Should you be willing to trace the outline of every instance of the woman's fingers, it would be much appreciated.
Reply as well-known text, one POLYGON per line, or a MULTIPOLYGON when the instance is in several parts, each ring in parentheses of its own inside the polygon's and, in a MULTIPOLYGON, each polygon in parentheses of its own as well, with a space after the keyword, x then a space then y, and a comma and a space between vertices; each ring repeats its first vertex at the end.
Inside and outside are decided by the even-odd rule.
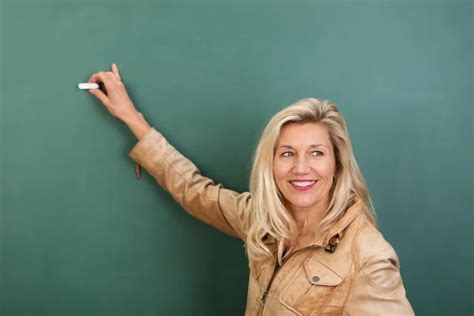
MULTIPOLYGON (((105 72, 101 71, 92 75, 88 81, 90 83, 102 83, 105 85, 105 89, 109 91, 112 91, 113 86, 117 84, 121 83, 114 73, 110 72, 105 72)), ((97 96, 105 105, 108 105, 109 101, 108 97, 104 92, 99 89, 90 89, 89 91, 93 94, 97 96)))
POLYGON ((101 71, 92 75, 89 80, 89 82, 98 83, 103 82, 106 87, 111 85, 110 77, 109 76, 108 77, 106 72, 101 71))
POLYGON ((120 73, 116 64, 114 63, 113 62, 111 69, 112 67, 112 71, 118 79, 118 80, 122 80, 121 79, 120 73))
MULTIPOLYGON (((94 74, 93 74, 88 81, 90 83, 104 83, 105 86, 107 90, 107 87, 111 85, 110 84, 109 80, 105 74, 104 72, 99 72, 94 74)), ((89 89, 89 92, 97 97, 103 104, 107 106, 110 104, 108 96, 102 91, 99 89, 89 89)))
POLYGON ((116 117, 123 120, 123 118, 131 113, 137 112, 127 93, 124 85, 120 78, 120 73, 116 64, 111 64, 112 71, 105 72, 101 71, 92 75, 89 79, 89 83, 103 83, 105 87, 105 92, 99 89, 90 89, 91 94, 95 95, 106 107, 111 114, 116 117))
POLYGON ((109 99, 106 94, 99 89, 89 89, 89 92, 97 97, 105 106, 109 106, 110 102, 109 103, 109 99))

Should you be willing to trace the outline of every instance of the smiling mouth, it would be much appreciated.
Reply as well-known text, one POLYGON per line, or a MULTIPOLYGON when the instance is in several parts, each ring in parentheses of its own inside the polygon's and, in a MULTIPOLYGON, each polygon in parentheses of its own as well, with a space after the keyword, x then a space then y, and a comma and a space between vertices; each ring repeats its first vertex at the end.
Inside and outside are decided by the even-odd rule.
POLYGON ((294 189, 298 191, 307 191, 313 188, 313 187, 317 181, 318 180, 306 180, 302 181, 289 181, 289 182, 294 189))

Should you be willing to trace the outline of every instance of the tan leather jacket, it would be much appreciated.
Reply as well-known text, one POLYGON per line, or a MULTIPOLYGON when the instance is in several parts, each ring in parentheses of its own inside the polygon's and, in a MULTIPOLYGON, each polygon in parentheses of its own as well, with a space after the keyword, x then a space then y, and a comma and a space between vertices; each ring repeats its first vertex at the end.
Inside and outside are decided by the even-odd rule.
MULTIPOLYGON (((413 311, 407 299, 399 270, 399 260, 394 250, 381 234, 367 219, 362 211, 360 202, 356 201, 326 236, 316 236, 311 245, 296 251, 284 260, 283 264, 278 267, 274 263, 263 268, 250 269, 247 302, 245 315, 412 315, 413 311)), ((245 241, 247 216, 251 210, 251 197, 249 192, 239 194, 214 183, 211 179, 202 176, 194 164, 182 155, 155 129, 151 128, 128 155, 147 170, 158 182, 190 214, 222 231, 245 241)), ((269 239, 264 241, 270 245, 275 244, 273 240, 269 239)))

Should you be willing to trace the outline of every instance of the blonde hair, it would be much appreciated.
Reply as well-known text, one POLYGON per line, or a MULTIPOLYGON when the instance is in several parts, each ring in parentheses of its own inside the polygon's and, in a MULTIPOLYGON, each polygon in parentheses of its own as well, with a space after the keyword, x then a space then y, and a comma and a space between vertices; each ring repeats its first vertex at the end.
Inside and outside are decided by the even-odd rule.
POLYGON ((375 224, 375 215, 366 183, 355 159, 345 120, 334 103, 328 100, 319 100, 312 98, 300 100, 275 114, 265 128, 260 139, 255 152, 250 180, 250 190, 252 198, 252 213, 249 219, 249 229, 246 240, 246 248, 250 261, 257 262, 263 262, 275 255, 263 241, 264 236, 272 236, 277 242, 276 254, 280 265, 284 254, 285 248, 292 244, 298 236, 299 232, 295 221, 288 210, 275 182, 273 174, 273 160, 278 139, 282 127, 289 124, 319 123, 327 128, 334 149, 336 168, 334 183, 330 193, 329 206, 325 216, 317 229, 323 233, 329 230, 332 226, 345 212, 348 207, 357 199, 361 200, 363 209, 369 220, 375 224))

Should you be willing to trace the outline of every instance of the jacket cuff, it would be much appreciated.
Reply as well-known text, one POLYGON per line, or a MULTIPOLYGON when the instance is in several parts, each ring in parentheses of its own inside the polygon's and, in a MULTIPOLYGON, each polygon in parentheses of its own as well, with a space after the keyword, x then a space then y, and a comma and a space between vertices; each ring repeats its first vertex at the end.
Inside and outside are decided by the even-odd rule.
POLYGON ((129 157, 137 163, 141 165, 149 172, 153 175, 166 165, 166 158, 176 149, 168 143, 165 137, 154 128, 152 127, 147 132, 132 149, 128 154, 129 157))

